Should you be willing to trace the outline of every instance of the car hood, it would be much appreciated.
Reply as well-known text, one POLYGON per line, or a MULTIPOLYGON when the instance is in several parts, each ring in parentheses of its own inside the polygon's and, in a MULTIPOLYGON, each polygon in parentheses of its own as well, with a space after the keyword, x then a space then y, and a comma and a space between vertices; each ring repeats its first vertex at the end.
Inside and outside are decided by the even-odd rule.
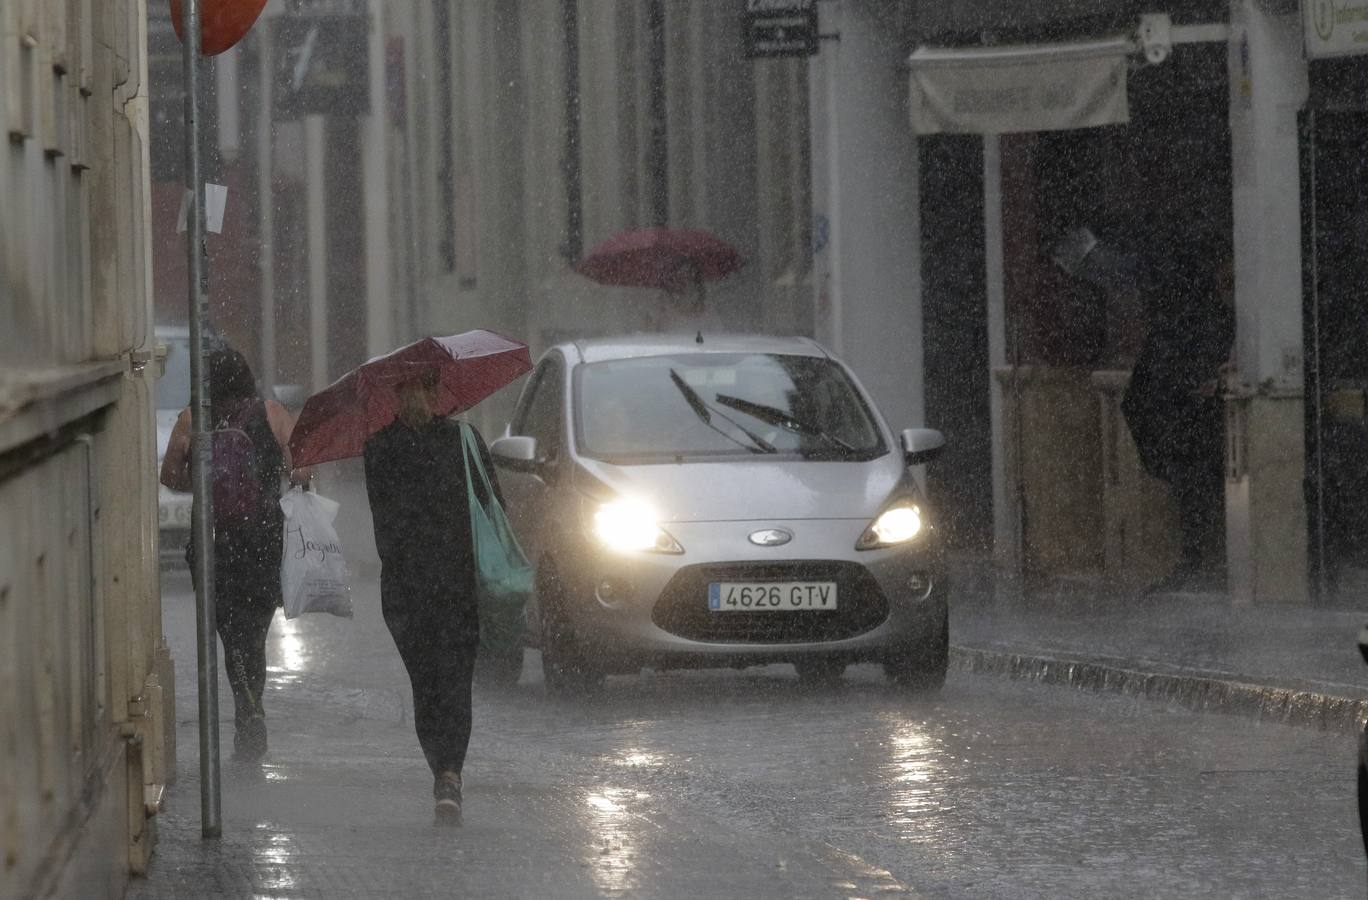
POLYGON ((738 521, 765 521, 815 519, 866 519, 875 516, 902 479, 903 469, 895 453, 867 462, 722 462, 640 465, 618 465, 592 460, 581 460, 582 474, 589 476, 587 486, 597 480, 614 493, 646 500, 657 510, 663 522, 738 521))

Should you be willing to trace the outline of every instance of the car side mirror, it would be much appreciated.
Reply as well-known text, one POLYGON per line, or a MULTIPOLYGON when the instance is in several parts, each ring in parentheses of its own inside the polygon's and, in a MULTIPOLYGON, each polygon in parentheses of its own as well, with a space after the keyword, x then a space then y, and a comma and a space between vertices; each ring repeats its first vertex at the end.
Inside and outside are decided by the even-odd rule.
POLYGON ((517 472, 533 474, 537 472, 539 467, 537 459, 537 442, 535 438, 527 436, 507 436, 495 440, 489 448, 496 465, 517 472))
POLYGON ((925 428, 913 428, 902 431, 900 438, 907 465, 916 465, 930 462, 940 455, 945 445, 945 438, 939 430, 925 428))

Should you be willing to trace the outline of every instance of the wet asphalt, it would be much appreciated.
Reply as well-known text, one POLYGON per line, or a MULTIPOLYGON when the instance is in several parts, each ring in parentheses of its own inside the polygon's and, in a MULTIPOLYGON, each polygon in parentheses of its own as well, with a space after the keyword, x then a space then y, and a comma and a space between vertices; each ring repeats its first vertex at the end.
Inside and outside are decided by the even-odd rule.
MULTIPOLYGON (((224 762, 224 838, 200 840, 194 684, 193 601, 184 575, 172 573, 165 590, 165 623, 178 667, 180 778, 159 821, 161 846, 150 877, 134 882, 131 897, 1056 897, 1362 897, 1366 872, 1355 818, 1352 737, 1180 709, 1137 699, 954 673, 940 694, 920 697, 885 683, 877 667, 855 667, 835 689, 803 689, 787 665, 737 671, 653 673, 609 680, 600 698, 571 703, 547 696, 532 652, 516 689, 477 689, 476 730, 466 771, 466 826, 456 831, 431 825, 430 779, 412 731, 407 682, 371 592, 359 588, 354 621, 312 617, 272 627, 267 710, 272 749, 264 767, 224 762)), ((222 688, 224 752, 231 748, 231 703, 222 688)))

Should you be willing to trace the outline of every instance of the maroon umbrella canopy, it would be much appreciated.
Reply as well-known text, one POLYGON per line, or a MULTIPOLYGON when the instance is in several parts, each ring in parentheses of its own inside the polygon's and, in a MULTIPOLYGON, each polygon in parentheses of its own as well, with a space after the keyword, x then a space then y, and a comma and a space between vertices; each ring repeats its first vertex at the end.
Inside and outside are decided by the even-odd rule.
POLYGON ((428 337, 367 362, 308 399, 291 434, 289 446, 295 468, 362 455, 365 440, 394 421, 400 406, 397 387, 434 370, 439 375, 435 413, 444 416, 466 411, 533 368, 527 345, 488 331, 478 330, 446 337, 428 337))
POLYGON ((741 268, 743 261, 738 251, 728 243, 706 231, 657 227, 622 232, 596 245, 575 268, 580 273, 600 283, 611 286, 664 287, 667 278, 683 264, 692 262, 704 282, 721 280, 741 268))

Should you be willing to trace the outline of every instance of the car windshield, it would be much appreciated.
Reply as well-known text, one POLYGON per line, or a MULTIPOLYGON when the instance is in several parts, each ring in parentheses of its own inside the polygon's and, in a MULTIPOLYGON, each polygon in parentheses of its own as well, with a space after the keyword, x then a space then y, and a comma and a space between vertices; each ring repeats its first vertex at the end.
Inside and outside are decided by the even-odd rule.
POLYGON ((576 372, 576 441, 584 456, 615 462, 644 462, 715 458, 795 456, 811 459, 868 460, 886 453, 884 442, 869 409, 842 367, 829 359, 808 356, 751 353, 745 354, 688 354, 608 361, 583 365, 576 372))

